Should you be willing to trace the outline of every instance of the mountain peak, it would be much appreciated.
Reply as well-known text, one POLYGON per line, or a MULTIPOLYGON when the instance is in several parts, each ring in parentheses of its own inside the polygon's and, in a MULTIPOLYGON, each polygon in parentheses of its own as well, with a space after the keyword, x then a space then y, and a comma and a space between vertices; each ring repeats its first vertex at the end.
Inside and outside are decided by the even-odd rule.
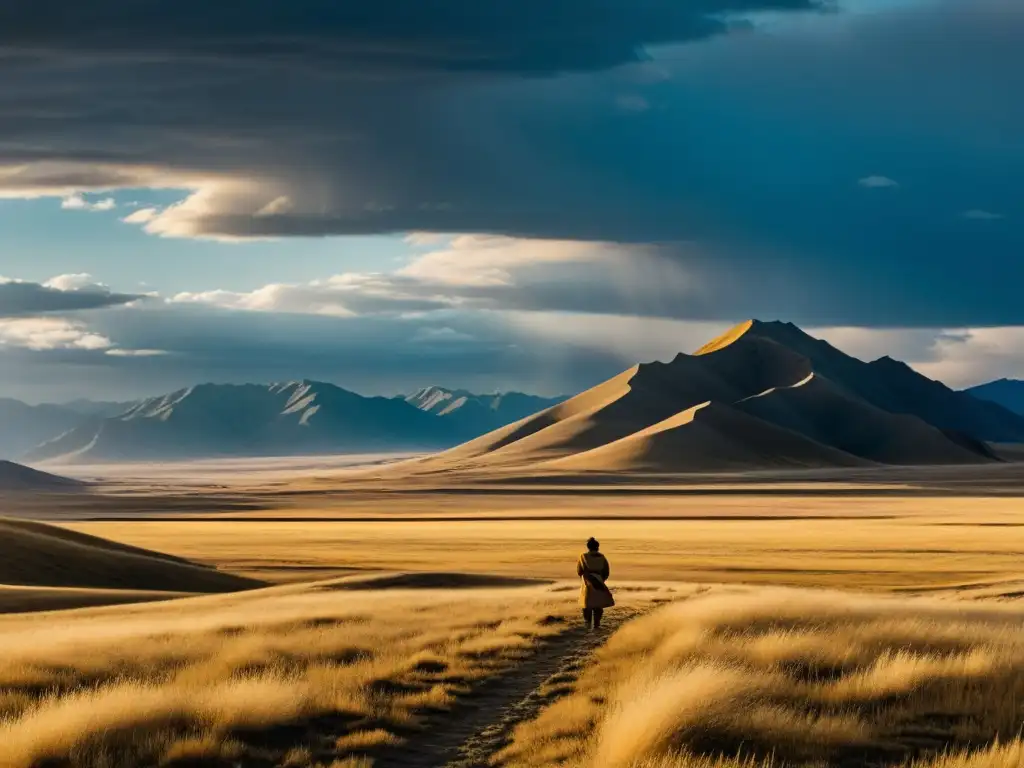
POLYGON ((764 321, 756 319, 751 319, 740 323, 706 344, 696 351, 695 355, 706 355, 723 349, 735 343, 743 337, 754 336, 770 339, 779 343, 786 344, 798 339, 802 340, 811 338, 795 324, 782 321, 764 321))
POLYGON ((709 354, 720 350, 731 345, 754 328, 760 321, 752 319, 743 322, 731 328, 727 331, 699 348, 694 354, 699 356, 709 354))
POLYGON ((890 366, 895 366, 908 367, 907 364, 902 361, 897 360, 889 355, 883 355, 875 360, 873 362, 890 366))
POLYGON ((869 363, 870 365, 883 370, 887 370, 891 372, 898 372, 903 375, 909 372, 915 375, 919 375, 910 365, 903 361, 894 358, 888 355, 885 355, 869 363))

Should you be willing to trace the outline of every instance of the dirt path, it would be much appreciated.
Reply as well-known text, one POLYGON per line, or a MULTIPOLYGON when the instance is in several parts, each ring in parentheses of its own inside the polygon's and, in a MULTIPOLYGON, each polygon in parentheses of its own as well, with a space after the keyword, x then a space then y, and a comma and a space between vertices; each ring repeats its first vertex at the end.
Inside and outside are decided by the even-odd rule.
POLYGON ((544 688, 562 686, 575 680, 589 658, 619 626, 641 614, 644 608, 620 608, 608 615, 600 632, 591 632, 580 626, 575 626, 548 641, 531 657, 502 674, 488 680, 456 708, 428 726, 426 733, 409 744, 375 760, 374 768, 490 768, 492 757, 509 744, 517 725, 535 718, 541 710, 556 699, 557 695, 545 695, 544 688))

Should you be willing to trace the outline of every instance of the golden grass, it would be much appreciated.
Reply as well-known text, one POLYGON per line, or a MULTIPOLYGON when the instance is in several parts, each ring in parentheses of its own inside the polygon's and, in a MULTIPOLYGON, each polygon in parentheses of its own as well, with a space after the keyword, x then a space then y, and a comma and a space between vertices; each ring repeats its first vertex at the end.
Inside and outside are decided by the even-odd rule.
MULTIPOLYGON (((372 756, 419 746, 428 713, 448 711, 491 675, 514 668, 563 626, 544 619, 575 616, 574 594, 541 587, 502 589, 485 579, 376 577, 376 571, 446 571, 569 579, 582 541, 595 534, 610 555, 614 579, 666 582, 666 596, 682 597, 694 588, 673 582, 750 582, 1011 599, 1023 593, 1024 523, 1014 498, 853 496, 841 491, 834 496, 659 496, 295 495, 281 508, 251 513, 327 519, 79 522, 66 527, 243 573, 284 581, 348 569, 366 569, 365 578, 147 605, 0 618, 0 768, 126 768, 134 765, 369 768, 372 756)), ((1024 765, 1018 733, 1024 718, 1024 612, 1010 605, 857 597, 835 592, 718 585, 700 597, 635 621, 617 633, 579 680, 560 674, 543 687, 539 700, 551 703, 539 717, 521 725, 502 759, 509 766, 587 765, 603 768, 850 768, 867 764, 905 768, 1007 768, 1024 765)))
MULTIPOLYGON (((735 582, 867 588, 933 588, 1020 579, 1024 526, 1019 500, 1010 498, 933 498, 757 496, 726 497, 558 496, 514 497, 466 496, 408 497, 394 494, 353 501, 345 508, 320 509, 322 520, 247 520, 82 522, 65 524, 75 530, 167 552, 229 570, 271 579, 309 578, 310 569, 456 570, 560 578, 570 577, 582 543, 592 534, 602 540, 617 578, 646 581, 735 582), (329 514, 352 516, 352 521, 331 521, 329 514)), ((306 501, 312 505, 329 504, 329 500, 306 501)))
POLYGON ((55 614, 28 614, 0 618, 0 767, 33 768, 48 764, 73 768, 126 768, 142 765, 228 765, 361 766, 360 758, 414 735, 428 712, 442 711, 484 679, 527 657, 544 638, 564 631, 564 618, 577 612, 571 596, 545 588, 437 590, 347 590, 338 582, 280 588, 127 607, 112 607, 55 614))
POLYGON ((629 623, 613 637, 568 694, 518 730, 514 742, 502 753, 503 766, 600 765, 604 768, 761 768, 789 766, 914 766, 918 768, 982 768, 1024 765, 1024 745, 1019 738, 1024 716, 1024 610, 1014 606, 954 604, 920 599, 871 598, 808 590, 720 588, 629 623))

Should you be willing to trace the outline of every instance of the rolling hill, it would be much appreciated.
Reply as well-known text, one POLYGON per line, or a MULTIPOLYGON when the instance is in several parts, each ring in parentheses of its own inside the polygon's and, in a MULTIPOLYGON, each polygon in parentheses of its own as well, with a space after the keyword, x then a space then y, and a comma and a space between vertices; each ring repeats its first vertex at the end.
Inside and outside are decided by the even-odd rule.
POLYGON ((0 584, 20 586, 197 593, 229 592, 261 586, 260 582, 207 568, 179 558, 125 545, 41 523, 0 518, 0 584))
POLYGON ((92 420, 34 449, 25 458, 29 461, 116 461, 178 459, 223 456, 260 456, 435 449, 454 444, 459 439, 454 429, 446 422, 403 401, 380 397, 364 397, 330 384, 306 381, 266 385, 227 385, 205 384, 143 401, 116 417, 92 420))
POLYGON ((1019 415, 1024 415, 1024 381, 1004 378, 965 390, 966 394, 983 401, 994 403, 1019 415))
POLYGON ((0 492, 72 492, 82 489, 86 484, 80 481, 43 472, 5 460, 0 460, 0 492))
POLYGON ((984 441, 1004 439, 1024 441, 1024 420, 994 404, 982 402, 931 380, 888 358, 866 364, 786 323, 747 321, 690 355, 680 354, 670 362, 638 365, 571 399, 443 453, 412 463, 413 471, 542 472, 668 472, 711 471, 774 467, 825 467, 882 464, 911 465, 984 463, 997 460, 984 441))

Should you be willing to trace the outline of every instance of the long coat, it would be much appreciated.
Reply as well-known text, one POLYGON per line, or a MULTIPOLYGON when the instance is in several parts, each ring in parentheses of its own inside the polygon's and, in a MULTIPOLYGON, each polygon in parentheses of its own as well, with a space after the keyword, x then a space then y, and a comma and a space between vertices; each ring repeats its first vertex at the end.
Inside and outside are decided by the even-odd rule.
POLYGON ((586 552, 580 556, 577 566, 577 572, 581 579, 580 605, 585 609, 613 607, 615 603, 612 594, 604 582, 610 577, 610 568, 607 558, 599 552, 586 552))

